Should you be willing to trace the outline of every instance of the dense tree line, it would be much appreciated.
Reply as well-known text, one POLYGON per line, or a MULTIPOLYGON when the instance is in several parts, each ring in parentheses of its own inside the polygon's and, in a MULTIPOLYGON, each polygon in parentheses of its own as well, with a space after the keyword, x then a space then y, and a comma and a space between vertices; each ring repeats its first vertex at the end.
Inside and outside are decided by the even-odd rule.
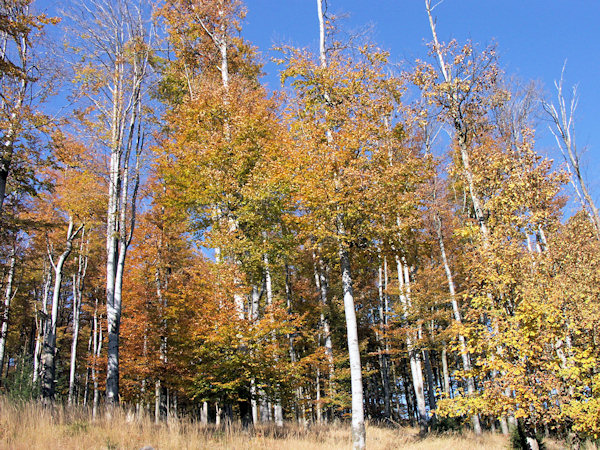
POLYGON ((560 80, 557 100, 543 99, 535 89, 512 82, 501 69, 494 48, 438 40, 433 4, 426 0, 422 14, 433 32, 429 55, 402 70, 390 63, 390 55, 371 43, 340 38, 324 1, 318 0, 319 53, 285 45, 277 51, 283 89, 271 93, 261 81, 262 65, 256 48, 243 37, 245 6, 238 0, 165 0, 151 11, 122 1, 93 0, 74 5, 60 19, 36 13, 32 0, 4 0, 0 6, 1 161, 0 178, 2 296, 0 348, 1 389, 10 396, 83 404, 93 409, 120 404, 160 420, 187 415, 206 422, 326 422, 351 418, 355 448, 365 447, 364 420, 418 424, 423 432, 437 428, 516 429, 528 447, 536 448, 540 432, 567 436, 573 446, 600 433, 599 358, 600 237, 598 211, 583 178, 573 135, 574 103, 565 98, 560 80), (545 110, 566 160, 561 167, 536 152, 534 117, 545 110), (46 32, 50 28, 68 30, 65 63, 59 72, 43 61, 51 45, 46 32), (48 100, 56 92, 69 92, 72 108, 67 118, 50 117, 48 100), (581 210, 567 218, 568 183, 572 184, 581 210))

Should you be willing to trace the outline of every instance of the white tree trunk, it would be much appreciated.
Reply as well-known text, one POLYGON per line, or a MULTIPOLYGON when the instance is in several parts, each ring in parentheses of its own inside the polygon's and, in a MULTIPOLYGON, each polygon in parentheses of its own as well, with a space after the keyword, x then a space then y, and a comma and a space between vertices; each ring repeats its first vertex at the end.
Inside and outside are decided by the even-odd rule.
POLYGON ((75 381, 76 365, 76 358, 79 329, 79 325, 80 305, 81 299, 77 292, 76 282, 77 276, 73 275, 73 332, 71 347, 70 364, 69 384, 68 401, 69 406, 73 404, 73 398, 75 381))
MULTIPOLYGON (((352 437, 354 449, 366 449, 366 434, 364 418, 363 389, 361 363, 356 314, 354 300, 351 271, 350 257, 344 240, 346 236, 343 214, 339 211, 336 220, 336 225, 338 237, 338 247, 342 280, 342 289, 343 293, 351 376, 352 416, 352 437)), ((317 0, 317 5, 320 39, 319 43, 321 68, 326 68, 327 64, 325 40, 326 36, 324 7, 324 0, 317 0)), ((328 143, 332 144, 333 138, 331 130, 327 128, 326 133, 328 143)), ((325 99, 329 102, 329 96, 326 92, 325 99)))
MULTIPOLYGON (((11 112, 6 132, 1 139, 0 172, 0 217, 2 216, 8 178, 13 160, 13 156, 15 148, 15 142, 17 138, 23 111, 23 105, 27 96, 28 88, 30 79, 28 75, 21 78, 14 105, 11 112)), ((20 31, 23 33, 18 40, 19 42, 19 55, 21 66, 23 73, 29 73, 31 69, 28 56, 30 43, 25 34, 29 33, 20 31)), ((23 14, 27 16, 28 12, 20 11, 23 14)), ((4 54, 1 58, 4 59, 4 54)))
POLYGON ((387 292, 386 294, 387 265, 380 260, 378 271, 379 314, 380 323, 378 341, 379 341, 380 363, 380 367, 384 398, 384 418, 391 418, 391 402, 390 385, 388 363, 388 348, 387 339, 385 335, 386 331, 387 315, 387 292), (384 269, 386 273, 384 276, 384 269))
POLYGON ((321 324, 326 356, 328 361, 329 371, 328 375, 330 396, 332 396, 333 385, 332 381, 334 374, 334 365, 332 343, 329 319, 325 313, 328 302, 327 298, 328 294, 328 289, 327 278, 325 274, 326 271, 321 259, 320 260, 313 251, 313 260, 315 284, 319 294, 320 302, 320 320, 321 324))
POLYGON ((102 331, 102 326, 98 316, 98 298, 95 301, 95 306, 93 318, 93 354, 94 356, 92 366, 93 393, 92 417, 95 419, 97 416, 100 395, 99 388, 98 376, 96 368, 97 362, 101 354, 103 338, 102 331))
MULTIPOLYGON (((460 311, 456 297, 456 291, 452 272, 448 260, 443 239, 441 218, 436 212, 435 221, 438 241, 449 288, 454 318, 458 324, 462 322, 460 311)), ((467 376, 467 391, 470 396, 475 395, 475 383, 473 377, 470 376, 471 370, 471 365, 470 356, 467 350, 465 337, 459 333, 459 342, 461 350, 460 354, 464 371, 467 376)), ((479 435, 482 431, 479 416, 476 414, 471 417, 472 423, 475 433, 479 435)))
MULTIPOLYGON (((273 297, 272 280, 269 261, 268 254, 265 252, 263 255, 263 259, 265 274, 265 278, 266 300, 268 306, 271 306, 273 302, 273 297)), ((274 416, 275 424, 280 427, 283 426, 283 411, 280 398, 280 388, 278 384, 275 391, 276 398, 274 408, 274 416)), ((279 361, 277 355, 275 355, 275 362, 279 361)), ((266 233, 263 233, 263 237, 266 242, 266 233)))
POLYGON ((201 422, 203 425, 207 425, 208 423, 208 403, 209 402, 205 401, 202 403, 201 416, 201 422))
POLYGON ((448 398, 452 398, 452 394, 451 390, 450 381, 449 371, 447 357, 447 351, 446 344, 444 341, 443 346, 441 358, 442 360, 443 381, 444 385, 444 392, 448 398))
POLYGON ((43 368, 42 387, 42 398, 47 405, 54 400, 55 388, 55 366, 56 344, 56 336, 58 315, 58 311, 63 272, 64 265, 72 250, 72 243, 83 227, 82 224, 75 232, 72 218, 70 218, 68 227, 66 245, 65 249, 55 264, 52 259, 51 252, 49 254, 54 271, 54 286, 52 300, 50 322, 45 336, 42 357, 43 368))
POLYGON ((50 267, 44 261, 44 282, 43 295, 41 304, 42 310, 36 312, 36 322, 38 328, 36 336, 36 344, 34 352, 34 365, 32 381, 34 386, 37 385, 40 373, 40 364, 41 352, 43 344, 43 340, 45 335, 45 329, 47 322, 47 304, 52 278, 50 267), (40 320, 37 320, 38 316, 40 320))
POLYGON ((80 319, 81 307, 83 296, 83 285, 87 268, 87 255, 84 254, 84 241, 84 237, 85 229, 82 233, 80 249, 78 260, 78 273, 73 275, 72 283, 73 299, 73 332, 71 350, 68 400, 68 404, 72 406, 74 393, 76 366, 76 358, 80 324, 80 319))
MULTIPOLYGON (((86 374, 84 387, 83 404, 84 408, 88 405, 89 391, 89 384, 91 372, 91 368, 88 366, 86 369, 86 374)), ((92 327, 88 341, 87 356, 88 354, 88 362, 93 356, 93 329, 92 327)))
MULTIPOLYGON (((426 405, 425 397, 423 376, 421 360, 419 351, 415 350, 414 343, 417 338, 417 334, 409 330, 406 337, 406 344, 409 357, 411 373, 411 377, 417 404, 417 410, 419 425, 422 432, 427 430, 429 421, 426 405)), ((407 319, 411 306, 410 297, 410 283, 408 269, 402 262, 399 256, 395 254, 399 287, 399 294, 400 302, 403 308, 405 319, 407 319)))
MULTIPOLYGON (((344 246, 344 243, 340 243, 339 253, 342 276, 342 285, 346 323, 348 348, 350 360, 352 404, 352 429, 353 445, 354 449, 362 449, 366 448, 366 436, 364 419, 363 388, 358 334, 352 282, 350 261, 348 253, 344 246)), ((344 235, 343 228, 340 234, 344 235)))
POLYGON ((16 251, 14 247, 10 258, 9 269, 7 277, 6 286, 4 297, 4 308, 1 320, 2 320, 0 331, 0 378, 2 378, 4 364, 6 344, 8 331, 8 325, 10 306, 13 296, 13 285, 16 260, 16 251))

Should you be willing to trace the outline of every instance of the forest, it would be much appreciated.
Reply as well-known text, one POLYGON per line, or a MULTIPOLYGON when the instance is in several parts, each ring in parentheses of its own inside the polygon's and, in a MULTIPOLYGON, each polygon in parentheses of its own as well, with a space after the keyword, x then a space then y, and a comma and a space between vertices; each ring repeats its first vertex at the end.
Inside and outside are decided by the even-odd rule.
POLYGON ((401 65, 367 35, 344 33, 344 21, 329 12, 344 5, 336 0, 307 2, 319 30, 317 51, 283 44, 274 49, 281 85, 274 90, 265 83, 262 51, 244 37, 245 4, 240 0, 161 0, 155 3, 126 0, 69 0, 58 15, 45 14, 34 0, 0 0, 0 405, 37 404, 44 411, 86 410, 92 420, 120 421, 129 416, 144 416, 156 424, 185 419, 198 426, 239 426, 241 431, 267 423, 274 429, 346 426, 347 446, 366 448, 373 428, 415 427, 421 437, 447 431, 510 435, 514 448, 544 449, 544 439, 556 439, 571 448, 594 448, 600 435, 600 217, 575 138, 576 92, 559 77, 549 96, 533 82, 519 80, 504 71, 496 47, 437 38, 438 2, 423 0, 422 18, 431 31, 420 58, 401 65), (540 116, 551 129, 560 160, 548 159, 535 143, 540 116))

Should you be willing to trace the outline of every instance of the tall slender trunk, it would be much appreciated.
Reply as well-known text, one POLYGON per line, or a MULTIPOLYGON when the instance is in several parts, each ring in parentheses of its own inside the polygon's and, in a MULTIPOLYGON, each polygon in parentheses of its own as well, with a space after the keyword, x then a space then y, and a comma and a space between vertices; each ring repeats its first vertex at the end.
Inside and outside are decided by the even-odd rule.
POLYGON ((78 260, 78 269, 77 274, 74 274, 72 278, 73 304, 73 333, 71 349, 70 368, 68 402, 69 406, 73 404, 73 398, 75 381, 77 348, 80 324, 80 316, 84 281, 87 268, 87 256, 84 249, 87 245, 84 239, 85 228, 82 232, 80 250, 78 260))
POLYGON ((452 393, 451 389, 449 372, 447 356, 447 349, 445 341, 443 344, 441 359, 442 363, 443 381, 443 386, 445 395, 449 398, 452 398, 452 393))
MULTIPOLYGON (((427 413, 423 375, 420 353, 414 346, 418 336, 416 332, 409 330, 406 336, 406 343, 410 364, 412 383, 417 405, 418 422, 422 432, 427 430, 429 422, 429 418, 427 413)), ((408 318, 409 312, 412 306, 410 299, 410 282, 408 268, 403 263, 400 257, 396 253, 395 257, 396 261, 399 286, 399 292, 400 302, 404 310, 405 322, 408 318)))
POLYGON ((435 388, 435 384, 433 372, 430 359, 430 351, 424 348, 423 352, 423 360, 425 367, 425 371, 427 386, 428 399, 429 407, 431 411, 435 410, 436 406, 435 388))
MULTIPOLYGON (((91 369, 89 364, 86 369, 86 374, 84 387, 83 406, 87 406, 88 402, 89 394, 89 383, 91 375, 91 369)), ((93 358, 93 335, 94 331, 92 327, 90 332, 90 336, 89 336, 87 352, 88 356, 88 361, 93 358)))
MULTIPOLYGON (((161 324, 160 352, 159 356, 162 367, 162 371, 165 373, 168 361, 168 342, 167 335, 168 331, 167 314, 167 299, 163 293, 163 283, 159 266, 155 271, 155 284, 157 297, 162 317, 161 324)), ((168 419, 167 409, 168 411, 167 398, 167 386, 163 384, 159 374, 159 378, 155 382, 155 423, 159 423, 160 419, 168 419)), ((161 266, 161 258, 159 254, 157 265, 161 266)), ((162 246, 162 242, 158 245, 162 246)))
MULTIPOLYGON (((463 174, 467 181, 467 186, 472 203, 475 216, 480 228, 484 245, 487 247, 489 240, 489 231, 484 214, 483 207, 483 203, 475 186, 474 175, 470 163, 470 158, 468 146, 468 137, 469 131, 468 126, 460 110, 460 103, 455 92, 448 94, 450 102, 449 113, 452 119, 458 143, 463 169, 463 174)), ((445 82, 449 84, 453 81, 448 72, 440 44, 438 40, 435 23, 432 14, 431 0, 425 0, 425 4, 434 43, 434 50, 437 56, 441 72, 445 82)))
MULTIPOLYGON (((336 220, 336 228, 338 239, 338 248, 342 281, 342 286, 347 334, 348 349, 350 362, 352 407, 352 437, 354 449, 366 449, 366 434, 364 418, 363 387, 359 342, 351 272, 350 256, 347 247, 343 213, 338 210, 336 220)), ((325 28, 324 0, 317 0, 317 8, 319 24, 319 53, 321 68, 327 68, 327 62, 325 44, 326 33, 325 28)), ((330 146, 333 142, 332 130, 328 128, 326 132, 327 141, 330 146)), ((330 102, 329 93, 324 94, 326 102, 330 102)))
POLYGON ((45 335, 45 329, 47 325, 47 304, 52 278, 50 267, 45 260, 44 265, 44 279, 43 296, 41 300, 41 310, 36 311, 36 323, 38 327, 36 339, 36 344, 34 352, 34 365, 32 381, 34 386, 37 385, 40 373, 40 364, 41 352, 43 344, 43 340, 45 335))
MULTIPOLYGON (((267 305, 271 306, 273 302, 273 297, 272 280, 270 267, 268 253, 265 252, 263 255, 263 259, 265 274, 265 282, 267 305)), ((280 396, 281 396, 279 383, 276 387, 276 393, 275 391, 276 398, 274 408, 274 418, 276 426, 283 426, 283 411, 280 396)), ((266 233, 263 233, 263 237, 266 243, 266 233)), ((275 361, 278 362, 278 357, 279 356, 275 355, 275 361)))
POLYGON ((69 381, 68 402, 69 406, 73 404, 73 399, 75 382, 76 366, 76 358, 79 329, 80 304, 81 300, 77 291, 77 276, 73 275, 72 279, 73 289, 73 333, 71 347, 70 366, 69 381))
POLYGON ((201 414, 201 422, 203 425, 207 425, 208 423, 208 403, 207 401, 203 401, 202 403, 201 414))
POLYGON ((4 309, 1 317, 2 322, 0 330, 0 378, 2 378, 4 364, 6 344, 8 331, 8 325, 10 309, 10 305, 13 297, 13 287, 16 259, 16 249, 14 246, 10 258, 9 268, 4 296, 4 309))
MULTIPOLYGON (((108 343, 106 387, 106 402, 109 407, 119 403, 119 354, 120 326, 122 306, 122 287, 126 255, 133 236, 135 226, 137 197, 139 185, 141 156, 144 147, 142 83, 147 73, 148 52, 147 46, 126 58, 124 49, 128 42, 119 42, 114 56, 117 62, 113 69, 111 126, 109 189, 107 212, 107 232, 106 299, 108 343), (131 78, 126 81, 126 60, 131 70, 131 78), (135 162, 134 168, 130 167, 132 154, 135 162)), ((142 22, 126 23, 127 20, 138 21, 132 16, 116 26, 130 26, 132 34, 129 39, 133 41, 137 39, 144 41, 145 37, 142 22)), ((123 29, 117 32, 124 33, 123 29)))
POLYGON ((322 335, 328 366, 328 393, 331 398, 333 395, 333 387, 334 365, 332 343, 330 325, 328 316, 325 314, 327 306, 327 294, 328 286, 324 268, 321 259, 320 260, 313 251, 313 268, 315 283, 320 301, 320 325, 322 329, 322 335))
POLYGON ((50 322, 45 336, 42 357, 43 368, 42 387, 42 397, 46 405, 54 400, 55 390, 55 366, 56 344, 56 335, 58 316, 58 312, 64 265, 72 250, 72 242, 82 229, 83 225, 74 231, 74 226, 72 218, 70 218, 67 234, 66 247, 56 263, 53 262, 50 250, 49 255, 54 271, 54 285, 52 301, 50 322))
MULTIPOLYGON (((461 315, 456 296, 456 291, 452 271, 450 267, 445 248, 443 237, 441 220, 440 216, 436 212, 435 217, 435 222, 438 242, 447 279, 451 302, 454 318, 458 323, 462 323, 461 315)), ((467 377, 466 381, 467 385, 467 391, 470 396, 475 395, 475 383, 471 373, 471 365, 470 356, 467 350, 466 341, 465 337, 461 334, 459 334, 460 353, 462 362, 463 369, 467 377)), ((475 433, 479 435, 482 431, 479 416, 475 413, 471 418, 472 423, 475 433)))
MULTIPOLYGON (((351 271, 350 258, 344 242, 340 242, 339 247, 339 253, 342 276, 342 285, 346 322, 348 347, 350 362, 351 382, 352 404, 352 436, 354 449, 362 449, 366 448, 366 435, 364 419, 363 390, 359 343, 351 271)), ((340 221, 337 228, 340 235, 346 235, 340 221)))
POLYGON ((381 257, 378 272, 379 313, 380 326, 378 339, 379 343, 380 367, 384 397, 384 418, 390 418, 391 414, 391 400, 388 361, 388 346, 386 334, 387 332, 387 296, 386 287, 387 273, 384 276, 384 270, 387 272, 387 264, 381 262, 381 257))
POLYGON ((160 423, 161 415, 161 383, 160 379, 155 380, 155 401, 154 416, 154 420, 155 424, 159 424, 160 423))
POLYGON ((101 322, 98 316, 98 299, 95 299, 95 305, 93 319, 93 356, 92 367, 93 393, 92 417, 96 419, 99 403, 99 397, 100 397, 97 367, 98 360, 101 354, 103 339, 101 322))

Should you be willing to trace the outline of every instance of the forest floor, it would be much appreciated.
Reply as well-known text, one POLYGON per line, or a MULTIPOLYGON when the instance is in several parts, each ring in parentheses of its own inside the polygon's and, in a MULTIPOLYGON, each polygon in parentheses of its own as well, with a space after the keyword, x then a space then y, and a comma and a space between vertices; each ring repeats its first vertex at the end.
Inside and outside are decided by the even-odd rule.
MULTIPOLYGON (((113 421, 104 417, 93 421, 88 412, 79 408, 57 408, 53 411, 36 404, 16 404, 0 397, 0 449, 140 449, 144 448, 163 449, 307 449, 351 449, 350 430, 348 426, 340 425, 302 427, 295 424, 287 424, 283 427, 263 426, 255 428, 243 428, 237 425, 217 427, 200 425, 189 421, 174 419, 167 423, 154 424, 150 417, 136 418, 121 411, 113 411, 113 421)), ((486 433, 482 436, 476 436, 470 432, 433 434, 423 438, 419 437, 417 429, 408 427, 390 428, 375 426, 367 426, 367 448, 372 449, 457 449, 489 450, 508 448, 508 438, 498 434, 486 433)), ((547 441, 546 450, 557 450, 565 447, 558 442, 547 441)))

